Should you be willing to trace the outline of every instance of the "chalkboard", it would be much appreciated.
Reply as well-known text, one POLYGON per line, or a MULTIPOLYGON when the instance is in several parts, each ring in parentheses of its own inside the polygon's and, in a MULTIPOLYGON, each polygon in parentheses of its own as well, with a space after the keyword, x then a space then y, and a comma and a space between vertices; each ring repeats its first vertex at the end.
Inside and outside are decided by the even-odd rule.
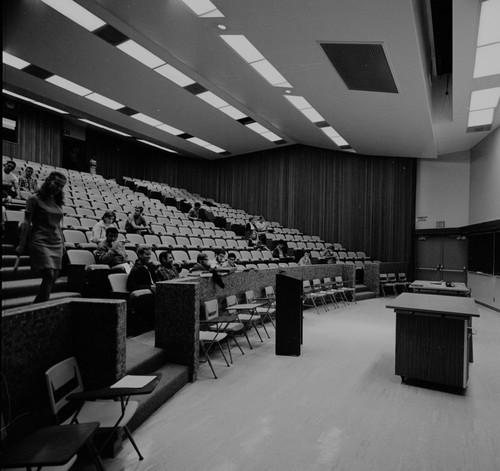
POLYGON ((468 235, 468 270, 470 271, 479 272, 491 275, 493 275, 493 270, 495 254, 494 249, 494 241, 495 239, 493 231, 488 233, 472 234, 468 235))

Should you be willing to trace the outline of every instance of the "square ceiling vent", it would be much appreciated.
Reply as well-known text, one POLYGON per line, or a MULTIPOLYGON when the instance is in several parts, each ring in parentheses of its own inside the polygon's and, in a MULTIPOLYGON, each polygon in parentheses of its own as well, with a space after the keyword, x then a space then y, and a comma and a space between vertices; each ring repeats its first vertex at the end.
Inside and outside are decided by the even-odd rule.
POLYGON ((390 93, 398 93, 394 78, 391 72, 382 44, 378 43, 341 43, 321 42, 320 44, 328 58, 346 85, 348 89, 353 90, 390 93))

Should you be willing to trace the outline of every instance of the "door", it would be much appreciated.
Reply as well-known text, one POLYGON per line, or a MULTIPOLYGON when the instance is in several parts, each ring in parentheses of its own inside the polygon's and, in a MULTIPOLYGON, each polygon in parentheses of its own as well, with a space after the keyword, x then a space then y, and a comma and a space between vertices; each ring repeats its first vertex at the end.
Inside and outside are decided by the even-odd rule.
POLYGON ((428 236, 418 237, 416 247, 417 252, 416 261, 416 270, 415 279, 434 281, 461 282, 466 283, 467 247, 467 240, 463 237, 454 235, 452 236, 428 236))

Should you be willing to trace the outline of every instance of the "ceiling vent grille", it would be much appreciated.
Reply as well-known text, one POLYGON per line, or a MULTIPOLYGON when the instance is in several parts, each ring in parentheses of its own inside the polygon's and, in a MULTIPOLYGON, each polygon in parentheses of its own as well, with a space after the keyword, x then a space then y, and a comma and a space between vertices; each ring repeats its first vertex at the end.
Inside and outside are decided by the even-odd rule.
POLYGON ((324 42, 320 44, 328 58, 346 85, 348 89, 353 90, 390 93, 398 93, 394 78, 391 72, 382 44, 378 43, 326 43, 324 42))

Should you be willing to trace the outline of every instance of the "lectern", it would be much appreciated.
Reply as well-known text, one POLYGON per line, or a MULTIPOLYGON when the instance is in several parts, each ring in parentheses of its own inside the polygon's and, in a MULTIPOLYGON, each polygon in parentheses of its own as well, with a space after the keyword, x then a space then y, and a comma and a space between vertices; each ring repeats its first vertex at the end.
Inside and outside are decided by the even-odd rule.
POLYGON ((282 355, 299 356, 301 352, 302 336, 302 291, 303 287, 301 279, 296 278, 281 274, 276 274, 276 342, 275 351, 276 355, 282 355))

